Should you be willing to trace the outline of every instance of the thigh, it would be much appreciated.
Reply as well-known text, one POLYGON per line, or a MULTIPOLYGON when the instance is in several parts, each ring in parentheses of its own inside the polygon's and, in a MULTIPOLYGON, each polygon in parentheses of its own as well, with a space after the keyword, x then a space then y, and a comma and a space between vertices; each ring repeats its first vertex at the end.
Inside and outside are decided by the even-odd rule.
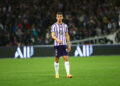
POLYGON ((65 45, 61 46, 61 56, 68 56, 67 47, 68 46, 65 45))

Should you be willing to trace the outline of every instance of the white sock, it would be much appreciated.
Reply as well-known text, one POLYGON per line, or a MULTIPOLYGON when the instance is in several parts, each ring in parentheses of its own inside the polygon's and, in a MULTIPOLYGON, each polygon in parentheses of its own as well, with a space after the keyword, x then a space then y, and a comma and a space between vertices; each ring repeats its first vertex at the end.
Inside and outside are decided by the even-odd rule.
POLYGON ((54 62, 54 66, 56 74, 59 74, 59 63, 54 62))
POLYGON ((65 61, 65 67, 67 75, 70 74, 69 62, 68 60, 66 63, 65 61))

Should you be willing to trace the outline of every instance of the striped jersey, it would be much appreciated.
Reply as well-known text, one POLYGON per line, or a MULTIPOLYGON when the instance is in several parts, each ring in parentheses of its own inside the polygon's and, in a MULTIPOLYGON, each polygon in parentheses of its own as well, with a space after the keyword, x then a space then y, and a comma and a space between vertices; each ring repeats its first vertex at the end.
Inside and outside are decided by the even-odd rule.
POLYGON ((59 44, 55 39, 54 42, 54 46, 65 45, 67 45, 66 40, 66 38, 65 33, 68 32, 68 28, 67 24, 64 23, 60 24, 54 23, 51 28, 51 32, 55 32, 55 34, 56 38, 57 38, 62 41, 62 44, 59 44))

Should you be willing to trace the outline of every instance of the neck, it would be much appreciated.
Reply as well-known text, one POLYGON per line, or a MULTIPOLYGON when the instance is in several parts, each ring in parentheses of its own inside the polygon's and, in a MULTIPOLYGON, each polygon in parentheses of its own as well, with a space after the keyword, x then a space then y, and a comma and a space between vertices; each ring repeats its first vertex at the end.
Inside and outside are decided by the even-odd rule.
POLYGON ((57 21, 57 24, 62 24, 62 21, 57 21))

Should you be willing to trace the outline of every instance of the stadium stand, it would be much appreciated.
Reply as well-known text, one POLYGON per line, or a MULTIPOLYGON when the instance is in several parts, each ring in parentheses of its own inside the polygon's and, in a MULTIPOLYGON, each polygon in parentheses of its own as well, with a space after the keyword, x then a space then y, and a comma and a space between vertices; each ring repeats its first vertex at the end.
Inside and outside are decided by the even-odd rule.
MULTIPOLYGON (((0 7, 0 46, 10 46, 25 45, 29 45, 33 44, 42 45, 51 44, 54 42, 53 41, 50 37, 50 31, 51 23, 52 25, 55 21, 55 15, 57 11, 62 11, 64 15, 64 22, 68 24, 69 28, 70 38, 71 36, 71 41, 81 40, 84 39, 97 36, 98 37, 104 35, 108 35, 115 32, 116 31, 120 28, 120 0, 71 0, 1 0, 0 7)), ((116 41, 120 42, 120 32, 119 32, 116 37, 116 41)))

